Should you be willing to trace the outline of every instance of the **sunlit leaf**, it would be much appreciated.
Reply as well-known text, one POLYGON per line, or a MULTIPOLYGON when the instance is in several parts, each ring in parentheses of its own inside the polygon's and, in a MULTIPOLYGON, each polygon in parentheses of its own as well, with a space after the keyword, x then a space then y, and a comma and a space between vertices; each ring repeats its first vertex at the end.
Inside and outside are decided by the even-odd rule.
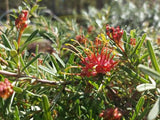
POLYGON ((153 67, 154 67, 154 69, 160 73, 160 69, 158 64, 157 59, 154 52, 153 48, 149 40, 147 40, 147 45, 149 53, 153 67))
POLYGON ((30 65, 35 61, 36 61, 36 58, 37 60, 40 56, 41 55, 43 54, 41 53, 40 53, 36 56, 23 67, 22 71, 23 71, 30 65))
POLYGON ((156 87, 156 86, 152 84, 147 83, 145 84, 141 84, 136 87, 137 91, 142 92, 148 90, 155 89, 156 87))
POLYGON ((1 36, 4 44, 6 48, 7 47, 10 49, 12 49, 12 46, 10 42, 5 34, 2 34, 1 36))
POLYGON ((49 73, 53 75, 56 75, 54 74, 58 71, 54 71, 52 70, 47 68, 47 67, 41 65, 37 66, 44 71, 49 73))
POLYGON ((149 113, 147 118, 149 118, 146 120, 153 120, 158 116, 160 108, 160 98, 159 96, 156 102, 153 107, 149 113))
POLYGON ((63 61, 58 55, 59 54, 53 53, 54 56, 59 62, 63 67, 65 67, 65 63, 63 61))
POLYGON ((53 120, 51 114, 50 108, 50 104, 47 96, 46 95, 42 95, 42 104, 44 112, 43 116, 45 120, 53 120))
POLYGON ((140 70, 146 74, 147 74, 152 77, 158 80, 160 80, 160 73, 159 73, 156 71, 152 69, 141 64, 137 67, 140 69, 140 70))
POLYGON ((137 118, 139 114, 142 107, 144 103, 144 99, 145 101, 144 96, 142 96, 139 100, 136 106, 136 108, 131 120, 135 120, 136 116, 137 118))
POLYGON ((15 107, 14 120, 20 120, 19 111, 17 106, 15 107))

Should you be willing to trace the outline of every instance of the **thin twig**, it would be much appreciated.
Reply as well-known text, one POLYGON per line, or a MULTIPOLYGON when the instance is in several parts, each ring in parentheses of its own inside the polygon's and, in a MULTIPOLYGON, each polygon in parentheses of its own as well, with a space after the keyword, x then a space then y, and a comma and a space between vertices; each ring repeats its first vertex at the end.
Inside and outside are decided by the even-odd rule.
POLYGON ((18 74, 16 73, 14 73, 6 71, 0 70, 0 74, 11 77, 18 77, 18 74))
POLYGON ((16 78, 26 77, 31 78, 36 80, 36 82, 39 82, 44 84, 57 85, 64 85, 71 84, 72 83, 77 84, 81 81, 78 81, 78 80, 74 82, 72 81, 56 81, 43 79, 39 79, 32 76, 26 76, 22 74, 20 76, 19 74, 6 71, 0 70, 0 74, 5 76, 12 77, 18 77, 16 78))
POLYGON ((67 85, 72 83, 76 84, 80 82, 78 81, 74 81, 76 82, 70 81, 61 81, 57 82, 59 81, 55 81, 51 80, 53 81, 49 80, 41 79, 36 79, 36 82, 39 82, 44 84, 57 85, 67 85))
POLYGON ((0 57, 0 62, 8 66, 8 64, 4 59, 0 57))

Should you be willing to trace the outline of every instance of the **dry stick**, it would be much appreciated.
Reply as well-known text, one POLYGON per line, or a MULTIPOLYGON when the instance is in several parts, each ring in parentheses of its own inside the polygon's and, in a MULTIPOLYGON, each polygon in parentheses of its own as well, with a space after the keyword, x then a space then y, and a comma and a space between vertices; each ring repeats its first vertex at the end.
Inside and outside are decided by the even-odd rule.
MULTIPOLYGON (((6 71, 0 70, 0 74, 3 75, 10 77, 17 77, 18 78, 23 77, 27 77, 32 78, 36 80, 36 82, 45 83, 43 84, 57 85, 65 85, 73 83, 73 81, 61 81, 57 82, 59 81, 54 81, 42 79, 40 79, 30 76, 20 75, 19 77, 19 74, 6 71)), ((74 84, 77 84, 81 81, 75 81, 74 84)))
POLYGON ((8 66, 8 64, 4 59, 0 57, 0 62, 8 66))
POLYGON ((17 77, 19 75, 16 73, 14 73, 6 71, 0 70, 0 74, 11 77, 17 77))
MULTIPOLYGON (((36 82, 38 82, 46 84, 59 85, 65 85, 73 83, 73 81, 64 81, 66 82, 62 81, 58 82, 57 81, 53 81, 42 79, 36 79, 36 82)), ((74 84, 80 83, 79 82, 79 81, 75 81, 74 84)))

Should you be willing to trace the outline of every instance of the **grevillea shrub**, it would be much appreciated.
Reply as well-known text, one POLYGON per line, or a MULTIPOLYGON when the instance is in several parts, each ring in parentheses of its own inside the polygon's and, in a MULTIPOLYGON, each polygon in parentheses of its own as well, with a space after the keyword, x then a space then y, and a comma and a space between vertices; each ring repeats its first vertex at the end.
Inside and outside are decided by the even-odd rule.
POLYGON ((100 11, 96 19, 96 14, 91 16, 85 17, 86 21, 82 25, 76 22, 77 16, 72 19, 61 19, 54 16, 55 20, 52 20, 44 16, 41 16, 37 13, 41 13, 41 8, 38 4, 38 1, 34 2, 32 0, 33 4, 24 3, 25 6, 19 7, 18 13, 13 15, 15 19, 1 29, 0 44, 0 119, 5 120, 33 120, 54 120, 52 119, 63 120, 65 119, 70 120, 89 120, 87 119, 97 120, 101 119, 108 120, 141 120, 146 119, 151 120, 160 118, 159 113, 159 90, 159 80, 160 76, 159 59, 159 47, 147 37, 149 33, 140 34, 141 28, 139 31, 134 29, 126 32, 126 28, 122 23, 118 26, 108 21, 112 21, 112 16, 108 16, 109 10, 105 13, 100 11))

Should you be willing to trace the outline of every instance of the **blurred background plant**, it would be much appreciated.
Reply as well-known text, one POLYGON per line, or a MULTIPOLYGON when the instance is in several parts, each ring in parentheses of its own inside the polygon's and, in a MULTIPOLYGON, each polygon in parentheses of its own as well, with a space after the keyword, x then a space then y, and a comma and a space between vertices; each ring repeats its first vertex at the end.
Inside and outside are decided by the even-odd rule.
MULTIPOLYGON (((30 119, 41 120, 47 120, 56 119, 60 120, 67 119, 81 119, 86 120, 91 119, 118 120, 122 119, 124 120, 158 119, 160 118, 159 113, 159 73, 159 26, 160 28, 159 17, 159 0, 149 1, 124 0, 114 1, 106 0, 84 1, 81 0, 68 2, 67 0, 62 1, 54 0, 50 1, 44 0, 18 1, 14 2, 10 0, 6 4, 10 6, 6 9, 14 8, 9 10, 10 16, 6 18, 8 12, 3 11, 0 18, 1 24, 0 28, 1 32, 0 45, 0 97, 0 119, 4 119, 8 120, 12 119, 19 120, 19 119, 26 120, 30 119), (23 34, 19 35, 21 30, 15 28, 19 22, 24 28, 23 34), (25 17, 25 10, 29 13, 25 17), (22 21, 15 23, 15 20, 22 21), (30 23, 26 22, 29 18, 30 23), (44 3, 47 8, 43 7, 44 3), (155 69, 150 71, 150 68, 155 69), (20 39, 20 45, 18 42, 20 39)), ((5 5, 1 4, 0 8, 5 9, 5 5)))

